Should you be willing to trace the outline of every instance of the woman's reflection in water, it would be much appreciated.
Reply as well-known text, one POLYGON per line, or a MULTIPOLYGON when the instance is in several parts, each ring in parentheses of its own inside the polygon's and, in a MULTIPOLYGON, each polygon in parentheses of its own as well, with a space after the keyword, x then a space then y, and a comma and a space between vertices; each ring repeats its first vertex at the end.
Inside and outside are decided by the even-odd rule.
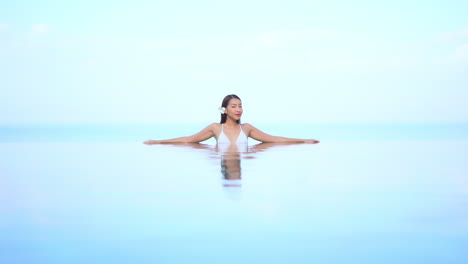
POLYGON ((216 145, 216 151, 220 154, 221 162, 221 171, 223 178, 223 187, 241 187, 242 172, 241 165, 241 159, 252 159, 256 157, 252 155, 257 152, 261 152, 273 147, 277 147, 298 144, 296 143, 260 143, 249 147, 246 145, 242 145, 232 144, 227 147, 220 145, 216 145))
POLYGON ((220 145, 216 145, 216 151, 220 154, 221 164, 221 171, 223 178, 223 187, 241 187, 242 170, 241 167, 241 154, 248 153, 248 145, 243 145, 239 146, 236 144, 232 144, 227 147, 220 145), (240 152, 240 147, 244 151, 240 152))
MULTIPOLYGON (((230 190, 239 189, 242 187, 242 178, 241 159, 251 159, 255 158, 254 153, 261 152, 273 147, 277 147, 290 145, 294 145, 297 143, 260 143, 249 147, 247 144, 243 145, 232 144, 230 145, 213 145, 197 143, 182 143, 180 144, 172 144, 170 145, 185 147, 190 147, 196 149, 206 150, 211 154, 210 156, 220 160, 222 180, 222 185, 226 191, 230 190)), ((238 195, 238 190, 235 194, 238 195)), ((235 193, 230 191, 228 192, 235 193)))

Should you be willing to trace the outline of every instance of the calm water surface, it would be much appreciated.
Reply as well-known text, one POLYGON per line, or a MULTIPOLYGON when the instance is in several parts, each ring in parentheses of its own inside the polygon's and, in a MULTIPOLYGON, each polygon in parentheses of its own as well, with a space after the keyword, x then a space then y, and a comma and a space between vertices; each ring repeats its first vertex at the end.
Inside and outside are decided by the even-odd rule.
POLYGON ((252 145, 233 153, 221 153, 211 144, 145 146, 138 142, 45 142, 41 143, 13 142, 0 143, 0 263, 383 263, 468 263, 468 140, 419 140, 355 141, 325 141, 318 145, 252 145))

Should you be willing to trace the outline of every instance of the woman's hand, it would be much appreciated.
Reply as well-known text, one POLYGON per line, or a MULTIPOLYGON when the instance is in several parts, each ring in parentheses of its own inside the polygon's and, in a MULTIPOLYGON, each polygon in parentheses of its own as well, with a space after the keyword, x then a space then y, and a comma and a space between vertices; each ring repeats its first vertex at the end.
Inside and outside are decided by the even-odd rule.
POLYGON ((307 139, 303 142, 310 144, 318 144, 320 141, 313 139, 307 139))
POLYGON ((147 145, 159 144, 161 142, 157 140, 149 140, 142 142, 147 145))

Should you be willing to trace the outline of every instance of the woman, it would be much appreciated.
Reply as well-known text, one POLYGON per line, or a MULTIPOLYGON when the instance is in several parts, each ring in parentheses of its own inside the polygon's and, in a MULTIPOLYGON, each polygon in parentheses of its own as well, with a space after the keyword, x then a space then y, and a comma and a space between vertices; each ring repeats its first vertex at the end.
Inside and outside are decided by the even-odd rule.
POLYGON ((274 136, 265 133, 247 123, 242 125, 240 121, 243 111, 241 99, 236 94, 232 94, 226 96, 223 100, 220 108, 221 116, 221 121, 219 124, 213 123, 196 134, 189 136, 163 140, 148 140, 143 143, 149 145, 153 144, 178 143, 196 143, 204 141, 213 137, 217 139, 217 144, 225 144, 234 145, 231 143, 242 144, 247 144, 248 136, 258 141, 268 143, 310 143, 315 144, 320 142, 314 139, 303 139, 274 136))

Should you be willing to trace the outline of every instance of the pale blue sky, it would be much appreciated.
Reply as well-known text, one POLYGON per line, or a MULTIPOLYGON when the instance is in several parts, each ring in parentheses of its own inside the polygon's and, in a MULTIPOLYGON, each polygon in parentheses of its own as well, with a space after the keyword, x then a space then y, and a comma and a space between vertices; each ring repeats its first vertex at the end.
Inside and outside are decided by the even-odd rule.
POLYGON ((243 1, 138 1, 12 1, 2 4, 0 11, 0 124, 49 123, 201 123, 219 122, 218 106, 226 94, 237 93, 243 100, 245 110, 243 121, 254 123, 299 122, 309 123, 390 122, 468 122, 468 21, 466 1, 243 1))

